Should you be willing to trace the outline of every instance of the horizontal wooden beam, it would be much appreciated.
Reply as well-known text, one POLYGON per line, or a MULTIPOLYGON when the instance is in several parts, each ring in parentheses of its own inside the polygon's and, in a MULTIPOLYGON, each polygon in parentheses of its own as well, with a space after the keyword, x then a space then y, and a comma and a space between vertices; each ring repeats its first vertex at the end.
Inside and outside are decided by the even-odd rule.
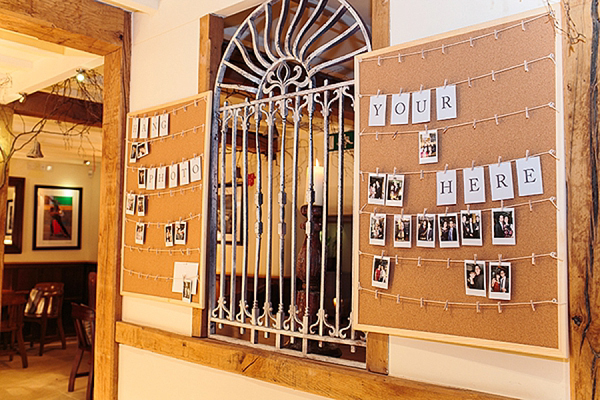
POLYGON ((416 382, 367 372, 362 370, 288 356, 264 350, 207 339, 192 338, 156 329, 123 322, 116 322, 116 341, 121 344, 221 370, 327 397, 351 399, 375 399, 390 398, 419 400, 423 399, 500 399, 504 397, 416 382))
POLYGON ((27 96, 24 102, 15 101, 9 104, 13 109, 15 114, 41 118, 45 118, 59 121, 98 127, 102 127, 103 104, 42 92, 35 92, 27 96))
POLYGON ((120 48, 123 38, 125 27, 125 16, 127 12, 121 9, 92 0, 0 0, 0 27, 9 30, 29 35, 53 43, 100 55, 105 55, 120 48))

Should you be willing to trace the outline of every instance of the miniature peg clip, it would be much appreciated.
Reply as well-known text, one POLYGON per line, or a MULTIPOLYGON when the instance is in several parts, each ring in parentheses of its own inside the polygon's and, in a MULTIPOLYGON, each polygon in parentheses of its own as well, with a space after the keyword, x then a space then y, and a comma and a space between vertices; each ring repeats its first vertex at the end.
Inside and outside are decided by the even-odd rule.
POLYGON ((467 204, 467 213, 470 214, 470 204, 467 204))
POLYGON ((471 81, 471 79, 469 76, 467 79, 469 89, 470 88, 472 87, 471 81))
POLYGON ((447 173, 448 168, 448 164, 445 164, 444 173, 447 173))
POLYGON ((398 262, 398 256, 396 253, 395 258, 395 263, 397 266, 398 262))
POLYGON ((533 201, 529 200, 529 209, 531 213, 533 211, 532 202, 533 201))
POLYGON ((375 290, 375 299, 378 299, 379 290, 375 290))
POLYGON ((400 304, 401 300, 401 297, 398 293, 397 297, 396 302, 397 300, 397 304, 400 304))
POLYGON ((447 86, 447 82, 448 82, 446 78, 444 81, 444 86, 442 87, 446 88, 447 86))
POLYGON ((420 307, 423 308, 424 306, 424 299, 422 296, 420 299, 420 307))
POLYGON ((475 160, 472 160, 471 169, 471 171, 473 171, 475 167, 475 160))
POLYGON ((376 131, 375 135, 376 137, 377 142, 379 139, 379 132, 376 131))
POLYGON ((501 203, 501 208, 503 211, 504 207, 504 201, 502 198, 501 203))
POLYGON ((395 166, 393 170, 393 175, 396 175, 397 169, 395 166))
POLYGON ((474 262, 477 263, 477 254, 474 254, 474 262))
POLYGON ((530 300, 530 304, 533 311, 535 312, 536 310, 535 305, 533 301, 534 300, 530 300))
POLYGON ((401 219, 403 219, 404 215, 404 210, 405 209, 401 208, 401 219))
POLYGON ((444 311, 448 311, 449 302, 450 301, 446 300, 444 308, 444 311))
POLYGON ((445 208, 445 212, 444 216, 447 216, 449 207, 447 207, 445 208))
POLYGON ((381 56, 378 56, 377 63, 378 66, 381 66, 381 56))
POLYGON ((417 266, 419 267, 423 266, 421 264, 421 256, 419 256, 417 262, 417 266))
POLYGON ((477 120, 475 119, 473 122, 473 129, 476 129, 477 120))
POLYGON ((385 257, 384 256, 384 254, 385 250, 382 250, 381 254, 381 258, 385 257))
POLYGON ((376 96, 380 96, 381 90, 379 89, 378 88, 376 96))
POLYGON ((499 156, 498 159, 498 165, 499 167, 502 162, 502 156, 499 156))
POLYGON ((524 60, 524 64, 523 62, 525 72, 529 72, 528 64, 527 60, 524 60))
POLYGON ((473 39, 471 36, 469 40, 470 44, 470 48, 471 47, 475 46, 473 44, 473 39))
POLYGON ((376 167, 376 174, 379 175, 379 167, 376 167))
POLYGON ((521 26, 523 31, 525 31, 525 21, 523 20, 521 20, 521 26))
POLYGON ((421 58, 424 59, 425 59, 425 55, 424 50, 423 48, 421 51, 421 58))
POLYGON ((526 161, 528 161, 530 156, 530 151, 528 150, 526 150, 526 161))
POLYGON ((476 303, 476 312, 479 313, 481 312, 480 307, 480 303, 478 300, 476 303))
POLYGON ((421 83, 419 92, 420 94, 423 90, 424 85, 422 84, 421 83))
POLYGON ((496 125, 499 125, 499 121, 498 116, 496 113, 494 116, 496 125))
POLYGON ((402 61, 402 54, 399 53, 398 56, 398 62, 401 63, 402 61))
POLYGON ((498 302, 498 307, 497 305, 498 309, 498 313, 502 313, 502 303, 500 302, 498 302))
POLYGON ((532 261, 532 265, 535 265, 535 253, 532 253, 532 257, 531 255, 532 261))
POLYGON ((420 180, 423 180, 424 178, 424 171, 422 170, 420 170, 420 180))
POLYGON ((398 131, 395 131, 392 137, 393 140, 395 140, 398 134, 398 131))
POLYGON ((496 30, 494 30, 494 36, 497 41, 498 38, 498 31, 496 30))
POLYGON ((529 111, 528 107, 525 107, 525 114, 527 119, 529 119, 530 115, 529 117, 529 111))
POLYGON ((442 44, 441 49, 442 54, 445 54, 445 48, 444 44, 442 44))
POLYGON ((425 216, 427 213, 427 208, 424 208, 423 216, 425 216))
POLYGON ((450 267, 450 258, 447 258, 447 265, 446 266, 448 270, 450 267))
POLYGON ((495 71, 493 69, 491 72, 491 77, 492 81, 496 81, 495 75, 495 71))
POLYGON ((498 254, 498 263, 501 264, 502 262, 502 254, 498 254))

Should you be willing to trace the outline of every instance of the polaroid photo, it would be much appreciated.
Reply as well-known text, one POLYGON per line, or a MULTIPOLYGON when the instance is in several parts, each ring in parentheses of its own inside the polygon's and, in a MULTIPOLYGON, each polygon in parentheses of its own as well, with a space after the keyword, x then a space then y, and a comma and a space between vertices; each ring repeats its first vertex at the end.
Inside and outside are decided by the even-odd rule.
POLYGON ((187 279, 183 279, 182 300, 187 303, 191 303, 192 295, 192 280, 187 279))
POLYGON ((465 280, 465 285, 466 295, 473 296, 477 296, 486 297, 486 277, 485 279, 486 272, 485 265, 485 261, 464 260, 465 280))
POLYGON ((146 187, 146 168, 140 167, 138 170, 138 188, 141 189, 145 189, 146 187))
POLYGON ((179 221, 174 223, 175 233, 174 244, 179 245, 185 245, 187 240, 187 222, 183 221, 179 221))
POLYGON ((374 214, 373 212, 370 216, 370 230, 369 243, 372 245, 376 245, 385 246, 386 222, 386 214, 374 214))
POLYGON ((140 222, 136 223, 135 239, 135 243, 140 245, 144 244, 145 240, 145 224, 143 223, 138 223, 140 222))
POLYGON ((136 143, 132 143, 130 149, 130 153, 129 162, 132 163, 136 163, 137 161, 138 144, 136 143))
POLYGON ((139 130, 139 118, 135 117, 131 119, 131 137, 132 139, 136 139, 138 138, 139 130))
POLYGON ((482 246, 482 226, 481 211, 477 210, 466 211, 464 210, 460 212, 461 218, 461 242, 463 246, 482 246))
POLYGON ((449 213, 445 214, 438 214, 438 231, 440 244, 440 248, 455 248, 460 247, 459 236, 458 217, 458 213, 449 213))
POLYGON ((201 181, 202 177, 202 163, 201 156, 193 157, 190 161, 190 178, 191 182, 201 181))
POLYGON ((390 206, 397 206, 402 207, 403 205, 404 179, 404 175, 400 175, 388 174, 387 177, 386 189, 385 200, 385 205, 390 206))
POLYGON ((373 260, 372 281, 372 286, 377 288, 388 289, 391 262, 390 257, 386 257, 374 256, 373 260))
POLYGON ((135 215, 137 202, 137 197, 135 194, 129 193, 126 196, 126 204, 125 213, 128 215, 135 215))
POLYGON ((148 155, 149 153, 149 144, 146 142, 142 142, 144 143, 138 143, 137 150, 137 158, 140 159, 148 155))
POLYGON ((146 212, 146 196, 144 195, 138 195, 137 202, 137 215, 140 216, 145 216, 146 212))
POLYGON ((510 300, 511 289, 511 263, 505 262, 500 263, 498 262, 489 262, 489 269, 490 267, 489 276, 490 281, 489 286, 489 299, 510 300))
POLYGON ((187 185, 190 183, 189 166, 189 162, 190 161, 186 160, 179 163, 180 177, 179 176, 180 181, 180 185, 187 185))
POLYGON ((439 150, 437 130, 428 130, 419 132, 419 164, 437 163, 439 150))
POLYGON ((156 168, 149 168, 148 170, 147 168, 146 179, 146 190, 155 190, 156 186, 156 168))
POLYGON ((367 204, 385 205, 385 192, 386 174, 376 174, 370 173, 368 181, 368 199, 367 204))
POLYGON ((412 224, 412 215, 394 215, 394 247, 399 248, 410 248, 412 244, 411 240, 412 224))
POLYGON ((515 217, 514 208, 501 208, 499 209, 492 209, 492 245, 516 245, 515 217))
POLYGON ((173 224, 165 224, 164 232, 165 236, 165 245, 166 247, 170 247, 174 246, 173 229, 173 224))
POLYGON ((417 246, 422 247, 435 248, 435 215, 429 214, 417 214, 417 246))

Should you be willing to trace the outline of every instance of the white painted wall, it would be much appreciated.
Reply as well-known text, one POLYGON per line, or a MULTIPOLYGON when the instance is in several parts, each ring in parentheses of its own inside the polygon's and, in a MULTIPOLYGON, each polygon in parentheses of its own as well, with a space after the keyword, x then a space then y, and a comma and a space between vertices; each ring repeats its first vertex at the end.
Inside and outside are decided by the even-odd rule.
MULTIPOLYGON (((569 388, 568 363, 459 346, 392 337, 390 341, 390 375, 422 381, 523 398, 556 399, 567 398, 569 388)), ((224 0, 217 2, 186 0, 161 0, 158 10, 151 15, 134 14, 131 83, 131 107, 133 111, 193 95, 197 93, 199 18, 210 12, 226 14, 258 4, 261 0, 224 0)), ((119 399, 208 398, 269 398, 288 399, 317 397, 232 374, 162 356, 121 345, 119 359, 119 399)), ((478 1, 458 0, 390 0, 392 44, 396 44, 518 13, 543 5, 543 0, 482 0, 478 1)), ((125 296, 123 300, 123 320, 189 335, 191 331, 191 311, 184 307, 125 296)))
MULTIPOLYGON (((395 337, 390 337, 390 375, 420 381, 476 390, 513 397, 529 399, 569 399, 569 366, 568 362, 505 353, 462 346, 395 337)), ((390 0, 390 34, 391 44, 395 45, 506 17, 545 6, 545 0, 482 0, 478 1, 460 0, 390 0)))
POLYGON ((25 177, 22 254, 6 254, 4 259, 6 263, 19 262, 77 261, 96 262, 98 249, 98 227, 99 205, 100 175, 100 164, 97 163, 95 173, 92 166, 78 165, 50 162, 39 160, 27 160, 13 158, 10 164, 10 176, 25 177), (82 245, 80 250, 32 250, 33 245, 34 189, 35 185, 45 185, 75 187, 83 187, 82 210, 82 245), (46 169, 47 165, 53 166, 51 172, 46 169))

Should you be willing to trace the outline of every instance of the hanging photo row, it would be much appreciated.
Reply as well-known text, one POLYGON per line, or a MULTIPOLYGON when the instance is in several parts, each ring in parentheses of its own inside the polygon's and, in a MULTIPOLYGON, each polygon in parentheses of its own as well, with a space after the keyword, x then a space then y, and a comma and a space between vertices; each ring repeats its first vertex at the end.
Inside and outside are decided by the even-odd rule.
POLYGON ((156 167, 141 167, 137 168, 137 189, 153 190, 170 189, 188 185, 202 180, 202 156, 197 156, 188 160, 184 160, 178 163, 174 162, 169 165, 165 165, 156 167))

